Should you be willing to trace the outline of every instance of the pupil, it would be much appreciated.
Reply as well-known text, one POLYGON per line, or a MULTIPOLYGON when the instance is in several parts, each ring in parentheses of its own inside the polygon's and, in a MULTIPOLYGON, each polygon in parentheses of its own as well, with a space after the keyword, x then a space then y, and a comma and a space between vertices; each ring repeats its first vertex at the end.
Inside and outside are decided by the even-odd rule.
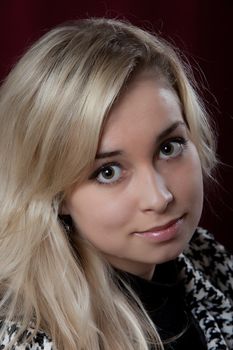
POLYGON ((108 179, 113 177, 114 171, 110 168, 108 168, 104 170, 104 177, 108 179))
POLYGON ((173 147, 171 144, 167 144, 169 145, 165 145, 164 148, 164 153, 168 154, 172 153, 173 147))

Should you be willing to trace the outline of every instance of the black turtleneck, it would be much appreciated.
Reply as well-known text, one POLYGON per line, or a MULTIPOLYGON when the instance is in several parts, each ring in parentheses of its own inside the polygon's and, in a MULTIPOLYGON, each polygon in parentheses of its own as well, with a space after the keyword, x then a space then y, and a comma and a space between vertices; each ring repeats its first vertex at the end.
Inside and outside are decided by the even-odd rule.
POLYGON ((205 338, 197 322, 193 317, 191 313, 187 308, 184 299, 184 292, 183 287, 179 281, 175 261, 172 261, 156 266, 154 275, 150 281, 128 273, 117 270, 117 272, 131 287, 139 297, 142 303, 155 325, 164 344, 165 350, 206 350, 207 348, 205 338), (176 340, 172 340, 173 336, 176 340))

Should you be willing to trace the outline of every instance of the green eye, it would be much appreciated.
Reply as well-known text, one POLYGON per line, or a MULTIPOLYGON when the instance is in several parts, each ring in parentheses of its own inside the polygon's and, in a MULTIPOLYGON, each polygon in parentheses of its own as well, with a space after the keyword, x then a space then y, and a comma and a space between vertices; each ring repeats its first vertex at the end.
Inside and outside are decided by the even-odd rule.
POLYGON ((181 138, 177 139, 176 139, 168 141, 162 144, 161 149, 160 147, 159 158, 162 159, 166 159, 175 158, 182 154, 185 146, 187 142, 185 139, 181 138))
POLYGON ((96 177, 96 180, 101 183, 106 184, 108 184, 116 182, 120 179, 121 175, 121 169, 119 165, 105 165, 107 166, 103 166, 99 171, 96 177))

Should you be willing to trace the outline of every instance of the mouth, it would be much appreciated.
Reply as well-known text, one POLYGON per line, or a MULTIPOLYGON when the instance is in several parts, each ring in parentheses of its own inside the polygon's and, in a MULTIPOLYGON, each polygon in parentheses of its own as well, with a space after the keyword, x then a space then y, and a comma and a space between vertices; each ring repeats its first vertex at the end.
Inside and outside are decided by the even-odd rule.
POLYGON ((162 225, 153 227, 147 230, 143 231, 139 231, 132 233, 135 235, 141 237, 152 239, 159 242, 170 240, 176 237, 178 234, 183 223, 185 214, 181 216, 166 223, 162 225))
POLYGON ((138 233, 141 234, 139 233, 153 232, 157 232, 165 230, 171 226, 173 225, 184 217, 184 215, 182 215, 182 216, 172 220, 165 224, 158 226, 156 226, 144 231, 138 231, 134 233, 138 233))

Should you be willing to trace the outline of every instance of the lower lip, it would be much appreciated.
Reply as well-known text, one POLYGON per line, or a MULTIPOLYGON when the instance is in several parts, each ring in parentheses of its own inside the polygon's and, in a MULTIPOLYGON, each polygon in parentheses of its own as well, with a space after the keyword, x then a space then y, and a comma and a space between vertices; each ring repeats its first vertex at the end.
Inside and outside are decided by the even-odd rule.
POLYGON ((168 227, 164 229, 157 231, 152 231, 139 233, 135 233, 133 234, 139 237, 144 238, 145 238, 158 242, 163 242, 168 241, 175 238, 177 236, 183 222, 183 217, 176 221, 168 227))

